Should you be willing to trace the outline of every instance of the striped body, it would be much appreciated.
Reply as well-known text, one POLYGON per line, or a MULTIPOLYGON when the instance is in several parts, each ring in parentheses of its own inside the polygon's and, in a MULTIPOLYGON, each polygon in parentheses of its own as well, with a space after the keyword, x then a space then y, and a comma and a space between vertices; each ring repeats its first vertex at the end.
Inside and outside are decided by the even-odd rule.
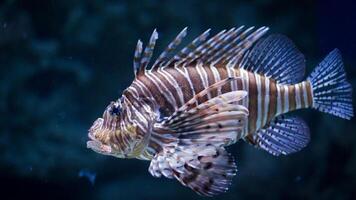
POLYGON ((312 107, 312 95, 310 83, 307 81, 292 85, 285 85, 277 84, 276 81, 261 75, 239 68, 234 68, 228 65, 224 66, 204 66, 200 64, 194 66, 184 67, 172 67, 160 69, 153 71, 148 71, 142 76, 137 77, 132 84, 123 94, 130 102, 151 99, 153 105, 159 105, 160 114, 167 117, 198 93, 209 86, 221 80, 231 77, 240 77, 240 79, 231 82, 231 84, 224 85, 220 90, 213 91, 200 100, 200 103, 224 93, 239 90, 244 90, 248 92, 248 96, 241 103, 249 109, 249 114, 248 123, 243 132, 238 139, 243 138, 254 133, 265 125, 276 116, 296 109, 312 107))

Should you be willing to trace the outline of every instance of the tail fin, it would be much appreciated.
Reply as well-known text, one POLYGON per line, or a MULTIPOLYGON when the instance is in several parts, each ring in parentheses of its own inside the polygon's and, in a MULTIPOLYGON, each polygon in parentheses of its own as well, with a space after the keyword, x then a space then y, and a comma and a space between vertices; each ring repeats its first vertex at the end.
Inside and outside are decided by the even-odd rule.
POLYGON ((347 82, 341 55, 338 49, 335 49, 327 55, 325 59, 317 66, 308 78, 312 85, 313 93, 313 107, 319 111, 331 114, 345 119, 349 119, 353 117, 352 94, 352 89, 351 84, 347 82))

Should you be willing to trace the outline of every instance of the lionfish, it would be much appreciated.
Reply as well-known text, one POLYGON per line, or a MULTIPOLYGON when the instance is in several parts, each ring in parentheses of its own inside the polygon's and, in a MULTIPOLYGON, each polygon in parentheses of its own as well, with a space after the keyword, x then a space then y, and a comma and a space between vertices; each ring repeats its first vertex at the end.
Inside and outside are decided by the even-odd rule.
POLYGON ((158 35, 154 29, 146 48, 142 49, 142 42, 138 40, 134 56, 133 66, 135 77, 132 83, 123 93, 119 99, 110 103, 105 110, 102 117, 97 119, 89 130, 87 147, 99 153, 120 158, 135 158, 150 161, 149 172, 155 177, 175 178, 181 183, 203 196, 212 196, 227 191, 237 170, 233 156, 226 151, 225 147, 233 144, 240 139, 275 156, 286 155, 299 151, 306 146, 310 139, 308 126, 302 119, 284 114, 298 109, 311 108, 346 119, 353 117, 352 94, 352 87, 347 81, 340 53, 336 48, 325 58, 304 81, 305 61, 304 56, 286 36, 275 34, 264 37, 269 27, 253 28, 240 27, 224 30, 209 38, 210 28, 177 53, 176 49, 187 34, 187 28, 183 29, 158 57, 154 63, 148 68, 158 35))

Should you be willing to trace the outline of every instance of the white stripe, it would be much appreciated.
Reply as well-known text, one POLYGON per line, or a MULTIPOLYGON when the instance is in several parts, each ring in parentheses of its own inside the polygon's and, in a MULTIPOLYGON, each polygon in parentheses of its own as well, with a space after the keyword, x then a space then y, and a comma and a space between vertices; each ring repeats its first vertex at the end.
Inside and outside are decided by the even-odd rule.
POLYGON ((191 77, 188 70, 187 69, 185 63, 182 67, 184 70, 186 74, 186 77, 190 85, 192 92, 193 96, 195 96, 196 95, 193 84, 191 77))
MULTIPOLYGON (((136 88, 132 86, 130 86, 127 90, 127 92, 134 96, 135 99, 132 101, 136 101, 137 104, 141 104, 141 102, 136 100, 140 97, 137 96, 139 95, 135 96, 135 91, 137 92, 136 88)), ((126 106, 127 106, 127 102, 131 104, 132 105, 134 104, 126 97, 127 96, 123 94, 122 97, 124 98, 124 102, 121 102, 126 106)), ((150 109, 147 105, 145 106, 146 105, 142 106, 144 110, 148 113, 152 111, 151 107, 150 109)), ((131 113, 128 109, 127 115, 130 121, 134 120, 131 117, 131 113)))
POLYGON ((199 77, 201 80, 203 84, 203 87, 206 88, 209 86, 208 83, 207 74, 202 72, 203 71, 202 68, 203 68, 201 64, 198 63, 195 67, 199 75, 199 77))
MULTIPOLYGON (((228 77, 236 77, 234 74, 234 70, 230 67, 228 66, 230 65, 226 65, 225 67, 228 74, 228 77)), ((237 85, 237 83, 235 79, 233 82, 232 80, 230 84, 231 90, 232 91, 236 91, 237 85)))
MULTIPOLYGON (((201 78, 204 88, 208 88, 209 86, 208 76, 204 68, 201 63, 200 63, 196 65, 196 68, 200 78, 201 78)), ((211 95, 210 90, 207 94, 208 99, 211 99, 211 95)))
MULTIPOLYGON (((247 91, 248 94, 249 90, 249 75, 247 71, 243 69, 240 69, 239 72, 242 78, 242 84, 243 90, 247 91)), ((249 95, 247 95, 245 99, 244 97, 243 105, 246 107, 248 107, 249 101, 249 95)))
MULTIPOLYGON (((148 127, 148 122, 144 116, 133 106, 128 106, 125 101, 124 104, 125 102, 125 107, 130 109, 127 109, 128 113, 129 112, 132 110, 131 114, 129 114, 127 120, 131 123, 136 120, 137 122, 136 118, 135 120, 131 118, 131 116, 135 116, 134 117, 139 119, 139 122, 142 122, 140 123, 135 123, 137 126, 143 130, 145 130, 145 127, 148 127), (140 124, 143 123, 144 123, 144 127, 140 124)), ((126 98, 128 103, 132 104, 132 102, 131 102, 126 98)), ((126 126, 123 127, 126 129, 126 126)))
POLYGON ((264 97, 265 102, 263 103, 265 103, 264 107, 265 111, 264 110, 263 124, 264 126, 267 122, 267 120, 269 108, 270 97, 269 94, 270 87, 269 89, 270 85, 269 85, 270 83, 269 78, 265 77, 265 99, 264 97))
MULTIPOLYGON (((158 72, 162 77, 162 79, 164 79, 169 83, 165 83, 158 77, 154 76, 166 90, 170 97, 172 101, 173 102, 170 102, 173 106, 176 111, 178 109, 178 105, 176 100, 175 97, 172 92, 165 84, 169 84, 174 88, 177 90, 177 87, 171 83, 168 79, 168 77, 159 70, 157 70, 157 74, 158 72)), ((152 75, 154 75, 153 73, 152 75)))
POLYGON ((146 77, 151 80, 153 84, 157 87, 159 91, 171 105, 173 108, 177 109, 177 105, 174 97, 170 91, 159 79, 155 74, 150 71, 147 71, 146 73, 146 77), (162 88, 163 86, 163 90, 162 88))
MULTIPOLYGON (((215 66, 211 64, 210 67, 211 71, 212 70, 215 82, 215 83, 221 80, 220 77, 219 73, 215 66)), ((218 95, 221 95, 221 87, 219 87, 218 90, 218 95)))
POLYGON ((160 67, 157 71, 163 75, 163 74, 167 75, 165 76, 168 82, 170 82, 170 83, 175 89, 179 97, 180 103, 180 105, 184 105, 184 99, 183 92, 181 87, 177 87, 179 84, 178 83, 172 75, 167 72, 164 68, 160 67))
POLYGON ((135 98, 138 98, 139 96, 137 89, 131 85, 131 86, 127 88, 127 91, 132 94, 135 98))
POLYGON ((187 70, 185 66, 178 67, 178 66, 179 65, 175 66, 175 69, 184 76, 184 78, 188 81, 190 88, 192 92, 193 97, 194 96, 196 95, 195 92, 192 82, 190 78, 187 70))
POLYGON ((289 111, 289 94, 288 87, 287 85, 283 85, 284 89, 284 98, 285 96, 284 101, 284 106, 283 113, 285 113, 289 111))
POLYGON ((296 96, 295 94, 296 105, 296 109, 301 108, 301 104, 300 89, 299 84, 295 84, 295 90, 296 96))
POLYGON ((307 94, 306 85, 304 81, 302 83, 302 88, 303 96, 305 107, 309 107, 308 103, 308 99, 307 94))
POLYGON ((152 159, 153 156, 157 153, 156 150, 149 145, 150 142, 149 142, 145 149, 143 153, 147 159, 150 159, 148 160, 152 159))
MULTIPOLYGON (((242 72, 244 75, 244 80, 241 81, 244 83, 245 83, 245 90, 248 92, 246 93, 249 94, 249 73, 245 70, 242 69, 240 72, 242 72)), ((245 99, 246 100, 244 105, 246 105, 244 106, 250 109, 249 106, 249 95, 248 95, 247 95, 245 99)), ((248 132, 248 128, 249 124, 248 123, 250 122, 247 122, 246 125, 246 129, 245 133, 247 136, 248 132)))
POLYGON ((151 92, 140 80, 136 79, 135 79, 134 83, 139 87, 144 95, 147 96, 151 97, 153 100, 154 98, 151 92))
POLYGON ((277 115, 281 114, 282 110, 281 94, 281 89, 279 85, 280 84, 276 84, 277 92, 277 110, 276 115, 277 115))
MULTIPOLYGON (((246 74, 243 76, 245 77, 244 81, 246 84, 246 86, 245 87, 247 92, 249 92, 249 73, 247 71, 243 70, 244 72, 242 73, 246 74)), ((246 103, 246 107, 248 107, 249 103, 249 97, 247 94, 246 103)))
MULTIPOLYGON (((246 78, 244 74, 244 69, 243 71, 240 67, 240 69, 234 69, 234 74, 236 78, 236 71, 238 70, 240 75, 242 84, 242 88, 238 88, 238 90, 242 90, 241 89, 245 91, 248 91, 248 86, 245 85, 248 84, 248 77, 246 78)), ((246 122, 243 133, 241 134, 244 136, 246 136, 248 133, 248 123, 249 123, 247 119, 246 122)), ((250 95, 247 95, 244 99, 243 97, 242 103, 245 107, 249 109, 248 106, 248 96, 250 95)), ((235 80, 234 83, 235 81, 237 85, 237 83, 235 80)))
MULTIPOLYGON (((162 82, 162 81, 158 76, 157 78, 156 74, 152 73, 152 77, 157 79, 158 82, 164 87, 170 98, 170 100, 168 99, 171 104, 172 106, 173 104, 174 109, 177 110, 178 108, 178 106, 175 98, 173 94, 169 88, 165 85, 167 83, 162 82)), ((161 74, 163 78, 168 81, 168 85, 169 84, 171 83, 169 82, 164 74, 161 74)), ((165 96, 167 94, 163 92, 165 96)), ((171 86, 175 88, 172 84, 171 86)))
POLYGON ((256 80, 257 92, 257 113, 256 126, 256 130, 258 130, 261 126, 262 118, 261 120, 262 114, 262 109, 261 111, 262 103, 261 98, 262 100, 261 93, 261 80, 259 75, 255 73, 254 74, 256 80))
POLYGON ((154 137, 150 137, 150 141, 152 141, 158 144, 162 147, 164 147, 164 144, 160 141, 154 137))
MULTIPOLYGON (((246 85, 244 79, 246 79, 245 77, 242 69, 238 69, 242 82, 242 88, 238 88, 240 91, 241 89, 247 91, 246 85)), ((244 98, 243 101, 243 105, 247 106, 246 105, 245 102, 246 104, 246 98, 244 98)), ((234 75, 236 76, 235 72, 234 70, 234 75)))

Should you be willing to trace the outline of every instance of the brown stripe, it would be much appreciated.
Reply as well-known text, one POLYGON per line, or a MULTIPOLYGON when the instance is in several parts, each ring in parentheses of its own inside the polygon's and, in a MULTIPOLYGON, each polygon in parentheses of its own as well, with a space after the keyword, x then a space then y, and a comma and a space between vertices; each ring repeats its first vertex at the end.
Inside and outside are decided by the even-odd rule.
MULTIPOLYGON (((224 80, 224 79, 228 78, 228 74, 226 70, 226 68, 219 66, 220 67, 216 67, 218 72, 220 76, 220 80, 224 80)), ((229 84, 226 84, 223 86, 221 92, 222 90, 222 93, 230 92, 232 90, 231 86, 231 82, 227 83, 229 84)))
POLYGON ((110 139, 109 139, 112 144, 118 145, 122 144, 122 143, 119 138, 118 136, 122 133, 119 131, 114 131, 114 133, 109 135, 110 139))
MULTIPOLYGON (((260 76, 261 92, 261 114, 260 119, 261 117, 261 127, 262 127, 266 124, 263 124, 264 120, 265 112, 265 104, 266 92, 265 77, 261 75, 260 76)), ((260 128, 259 126, 258 128, 260 128)))
POLYGON ((269 97, 270 99, 268 113, 267 119, 267 123, 270 122, 275 115, 277 111, 277 89, 275 81, 270 79, 270 84, 269 97))
MULTIPOLYGON (((189 76, 189 77, 193 85, 193 86, 195 93, 196 94, 197 94, 201 91, 205 89, 203 83, 195 66, 188 66, 187 68, 186 66, 189 76)), ((207 99, 208 101, 207 95, 205 95, 203 96, 198 98, 198 103, 201 103, 206 101, 207 99)))
POLYGON ((245 138, 249 143, 253 145, 257 145, 257 142, 254 138, 252 134, 251 135, 247 135, 245 138))
POLYGON ((161 145, 160 145, 154 141, 152 140, 150 140, 148 146, 152 148, 157 152, 160 152, 162 149, 161 145))
POLYGON ((151 137, 154 138, 159 141, 163 143, 168 144, 173 142, 176 141, 174 138, 162 136, 161 137, 158 135, 167 134, 167 130, 162 130, 154 129, 154 133, 156 134, 151 134, 151 137))
POLYGON ((138 127, 131 126, 131 129, 134 129, 132 130, 131 131, 136 133, 138 137, 139 135, 141 138, 145 138, 147 134, 147 130, 143 122, 141 120, 137 122, 145 128, 142 129, 137 126, 138 127))
MULTIPOLYGON (((136 81, 133 81, 131 85, 131 87, 135 88, 137 92, 139 97, 144 97, 148 95, 149 95, 148 91, 143 88, 140 87, 139 84, 136 83, 136 81)), ((125 93, 123 94, 127 93, 126 89, 123 93, 125 93)))
POLYGON ((172 68, 167 68, 167 70, 166 71, 176 80, 178 84, 177 87, 180 87, 182 89, 184 101, 185 102, 189 101, 193 96, 192 89, 191 91, 190 85, 187 79, 179 72, 176 69, 172 68))
MULTIPOLYGON (((240 74, 240 71, 236 69, 234 69, 233 72, 235 74, 231 74, 235 77, 240 77, 239 79, 235 80, 236 84, 236 90, 243 90, 243 86, 242 81, 243 81, 240 74)), ((238 103, 242 105, 243 104, 243 100, 240 100, 238 103)), ((232 87, 231 90, 233 89, 232 87)), ((244 97, 247 98, 249 97, 244 97)))
MULTIPOLYGON (((137 77, 151 92, 156 102, 156 103, 163 109, 159 111, 163 112, 161 113, 167 115, 173 111, 175 110, 169 101, 169 100, 165 98, 163 94, 161 93, 165 91, 161 91, 151 80, 146 77, 146 75, 142 75, 142 76, 137 77)), ((157 84, 159 84, 158 82, 157 84)))
POLYGON ((305 108, 306 106, 305 107, 304 96, 303 83, 299 83, 299 90, 301 102, 301 108, 305 108))
POLYGON ((306 81, 306 87, 307 93, 308 105, 309 107, 313 106, 312 92, 312 88, 310 82, 308 81, 306 81))
MULTIPOLYGON (((125 96, 131 105, 129 106, 132 106, 136 108, 137 109, 141 109, 142 107, 142 103, 145 103, 149 105, 149 106, 153 106, 155 105, 151 104, 155 102, 148 101, 142 102, 144 101, 137 101, 137 97, 136 99, 132 94, 132 93, 127 90, 125 90, 123 94, 123 96, 125 96)), ((147 97, 145 96, 140 96, 143 97, 147 97)))
POLYGON ((118 143, 117 142, 117 147, 122 150, 124 150, 127 146, 127 145, 124 141, 123 136, 124 135, 119 133, 121 132, 117 131, 113 134, 111 134, 112 136, 110 137, 115 137, 115 141, 116 139, 118 143))
MULTIPOLYGON (((207 74, 208 78, 208 84, 209 86, 215 83, 215 79, 212 71, 210 68, 211 67, 205 66, 203 66, 207 74)), ((216 88, 215 90, 211 90, 210 95, 211 93, 211 98, 218 96, 216 95, 218 94, 216 88)))
POLYGON ((295 85, 290 85, 288 86, 289 104, 289 111, 292 111, 296 109, 296 101, 295 96, 296 98, 295 89, 295 85))
MULTIPOLYGON (((167 88, 172 94, 177 105, 177 107, 180 107, 181 106, 181 102, 180 101, 179 95, 176 88, 174 88, 174 86, 168 81, 166 77, 168 75, 164 75, 155 71, 154 73, 160 80, 167 88)), ((173 102, 170 103, 173 104, 173 102)))
MULTIPOLYGON (((236 80, 237 84, 236 83, 237 87, 237 90, 243 90, 243 85, 242 81, 244 81, 242 79, 238 79, 236 80)), ((243 100, 241 100, 238 102, 242 104, 243 100)), ((247 95, 245 98, 249 98, 247 95)), ((247 88, 246 89, 247 91, 247 88)))
POLYGON ((248 122, 249 123, 248 132, 249 134, 253 133, 256 129, 257 111, 257 89, 255 77, 253 73, 249 72, 248 72, 249 90, 249 106, 248 106, 250 113, 249 111, 248 122))
POLYGON ((236 80, 237 90, 241 90, 243 89, 242 84, 243 86, 242 81, 243 81, 241 77, 240 71, 238 69, 234 69, 233 72, 234 72, 233 76, 236 77, 240 77, 240 78, 236 80))
POLYGON ((282 85, 278 85, 278 86, 280 89, 281 99, 281 103, 280 101, 281 105, 281 111, 280 115, 281 114, 284 112, 285 102, 285 91, 286 93, 284 86, 282 85))
MULTIPOLYGON (((135 98, 132 94, 132 93, 127 90, 125 90, 122 95, 123 96, 124 96, 131 102, 132 102, 136 99, 135 98)), ((136 88, 136 90, 138 91, 142 91, 138 89, 137 88, 138 87, 136 87, 133 85, 131 86, 136 88)), ((140 93, 139 94, 140 96, 140 93)))

